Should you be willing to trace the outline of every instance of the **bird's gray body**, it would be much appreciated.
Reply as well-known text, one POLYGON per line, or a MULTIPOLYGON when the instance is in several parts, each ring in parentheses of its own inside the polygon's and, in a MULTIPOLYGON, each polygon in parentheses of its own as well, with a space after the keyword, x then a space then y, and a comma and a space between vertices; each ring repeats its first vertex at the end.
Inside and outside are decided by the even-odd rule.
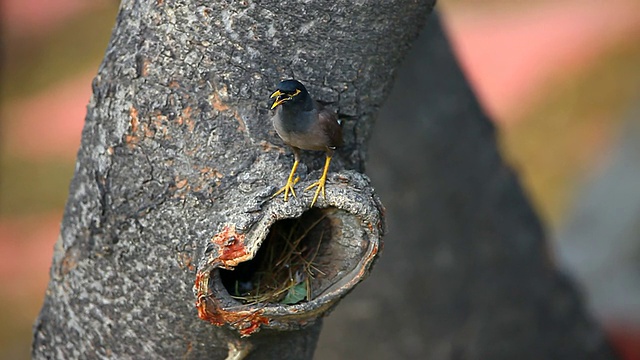
POLYGON ((271 118, 276 131, 286 144, 300 149, 326 151, 341 145, 341 141, 337 141, 336 139, 342 140, 340 135, 339 139, 326 129, 340 129, 335 116, 330 110, 326 109, 320 104, 311 99, 311 106, 308 104, 291 104, 296 106, 291 107, 279 106, 276 110, 275 115, 271 118), (307 105, 306 109, 296 107, 307 105), (327 126, 331 122, 335 124, 327 126))
POLYGON ((294 176, 300 160, 300 149, 324 151, 326 155, 325 163, 322 174, 318 181, 308 186, 305 190, 317 187, 311 203, 312 208, 321 193, 325 199, 325 185, 330 164, 335 148, 342 145, 342 128, 338 122, 336 113, 326 108, 320 103, 312 99, 303 84, 295 79, 281 81, 278 85, 277 90, 271 94, 270 98, 275 98, 271 108, 276 110, 272 120, 275 129, 279 136, 287 145, 291 146, 294 154, 294 163, 285 186, 275 193, 274 196, 284 192, 284 198, 286 202, 290 192, 295 197, 294 186, 298 180, 294 176))

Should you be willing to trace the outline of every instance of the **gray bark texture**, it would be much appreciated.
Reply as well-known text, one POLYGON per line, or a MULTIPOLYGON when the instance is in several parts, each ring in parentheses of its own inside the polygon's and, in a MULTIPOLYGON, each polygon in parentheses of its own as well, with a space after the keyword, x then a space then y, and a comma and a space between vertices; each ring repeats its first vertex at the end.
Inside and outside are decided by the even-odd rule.
POLYGON ((544 231, 511 169, 505 165, 497 150, 495 128, 483 112, 459 67, 437 16, 432 15, 398 73, 393 90, 380 113, 371 140, 367 168, 376 189, 387 208, 387 233, 383 255, 371 276, 360 286, 325 320, 316 353, 319 359, 616 359, 603 333, 586 312, 576 288, 553 264, 544 231))
POLYGON ((111 358, 180 359, 311 359, 322 324, 318 318, 367 274, 383 231, 382 208, 362 172, 373 118, 390 89, 393 72, 430 12, 434 1, 279 1, 123 0, 103 63, 92 85, 93 96, 89 104, 76 167, 51 268, 51 277, 41 312, 34 328, 33 357, 37 359, 111 358), (301 216, 309 207, 311 195, 300 190, 317 179, 325 156, 305 151, 298 172, 301 177, 298 197, 287 202, 269 196, 284 184, 293 160, 291 152, 275 134, 271 126, 268 96, 282 78, 295 78, 304 82, 312 95, 350 117, 343 123, 344 145, 335 153, 327 186, 327 197, 315 206, 328 219, 325 227, 330 238, 326 261, 344 260, 346 268, 335 268, 314 302, 293 306, 275 305, 268 308, 272 318, 257 318, 260 310, 250 309, 251 316, 221 319, 229 326, 215 326, 220 306, 233 316, 216 267, 233 267, 236 253, 253 256, 276 220, 301 216))

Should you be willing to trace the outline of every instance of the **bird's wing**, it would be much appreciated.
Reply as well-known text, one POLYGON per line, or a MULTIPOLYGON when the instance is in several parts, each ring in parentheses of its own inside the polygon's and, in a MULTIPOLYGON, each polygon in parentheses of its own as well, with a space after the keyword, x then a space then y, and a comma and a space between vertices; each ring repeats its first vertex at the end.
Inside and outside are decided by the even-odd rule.
POLYGON ((318 121, 320 125, 324 130, 329 138, 330 142, 329 148, 334 148, 343 145, 342 129, 338 121, 337 115, 335 112, 316 101, 316 106, 318 113, 318 121))

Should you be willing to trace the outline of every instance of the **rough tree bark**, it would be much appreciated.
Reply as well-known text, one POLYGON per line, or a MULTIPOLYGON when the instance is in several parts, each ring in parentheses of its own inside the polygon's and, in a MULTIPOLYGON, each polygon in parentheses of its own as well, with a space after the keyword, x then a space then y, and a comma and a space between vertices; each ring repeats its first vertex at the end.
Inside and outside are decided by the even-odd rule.
POLYGON ((394 88, 381 112, 371 141, 368 168, 374 184, 387 208, 388 234, 385 238, 385 251, 371 277, 360 286, 325 320, 317 351, 317 359, 615 359, 603 333, 587 314, 575 286, 555 267, 547 249, 547 237, 513 172, 502 160, 497 150, 495 128, 482 110, 461 71, 437 16, 432 15, 400 70, 394 88))
MULTIPOLYGON (((209 358, 302 359, 312 357, 321 324, 315 318, 349 290, 345 287, 366 272, 376 248, 369 245, 381 234, 380 206, 365 177, 361 176, 372 119, 389 88, 393 72, 433 5, 432 1, 391 0, 378 2, 324 1, 278 1, 124 0, 103 62, 94 81, 75 172, 54 257, 45 301, 34 330, 33 358, 209 358), (224 262, 230 251, 253 255, 276 220, 305 215, 311 196, 303 194, 286 204, 269 196, 282 184, 292 163, 291 153, 272 132, 266 98, 280 78, 302 79, 315 97, 328 102, 351 119, 344 123, 345 145, 335 156, 326 199, 317 206, 330 220, 326 228, 337 237, 335 251, 354 267, 335 272, 362 271, 323 290, 334 295, 323 306, 323 292, 316 305, 290 306, 297 312, 311 311, 311 318, 255 318, 256 310, 236 321, 216 318, 211 307, 221 306, 228 310, 229 297, 216 302, 210 291, 220 291, 217 267, 236 265, 224 262), (219 327, 198 319, 199 315, 213 322, 222 321, 237 328, 219 327), (236 330, 247 334, 265 327, 248 338, 241 338, 236 330), (194 282, 200 307, 195 308, 194 282), (365 265, 357 256, 370 257, 365 265), (368 241, 353 244, 359 236, 368 241)), ((304 153, 300 188, 316 179, 324 157, 304 153)), ((289 315, 285 306, 274 306, 271 316, 289 315)))

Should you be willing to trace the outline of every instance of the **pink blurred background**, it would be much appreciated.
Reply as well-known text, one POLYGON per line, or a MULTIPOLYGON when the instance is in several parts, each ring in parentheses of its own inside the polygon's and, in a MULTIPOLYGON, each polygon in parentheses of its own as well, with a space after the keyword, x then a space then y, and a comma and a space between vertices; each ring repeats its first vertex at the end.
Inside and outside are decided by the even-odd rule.
MULTIPOLYGON (((553 238, 570 218, 584 180, 607 167, 607 153, 616 146, 625 123, 625 116, 640 99, 640 3, 636 0, 574 0, 527 2, 442 0, 438 5, 463 66, 486 110, 491 114, 499 128, 503 153, 519 172, 553 238)), ((103 55, 117 11, 117 2, 110 0, 88 2, 84 0, 2 0, 3 54, 0 102, 0 358, 29 359, 31 326, 39 310, 47 284, 53 245, 56 240, 90 92, 90 85, 103 55)), ((640 359, 640 320, 620 321, 620 312, 639 310, 638 301, 608 317, 607 301, 598 301, 594 312, 626 359, 640 359)), ((599 289, 580 277, 578 268, 575 277, 585 283, 587 296, 597 298, 599 289)), ((561 265, 572 271, 572 265, 561 265)))

